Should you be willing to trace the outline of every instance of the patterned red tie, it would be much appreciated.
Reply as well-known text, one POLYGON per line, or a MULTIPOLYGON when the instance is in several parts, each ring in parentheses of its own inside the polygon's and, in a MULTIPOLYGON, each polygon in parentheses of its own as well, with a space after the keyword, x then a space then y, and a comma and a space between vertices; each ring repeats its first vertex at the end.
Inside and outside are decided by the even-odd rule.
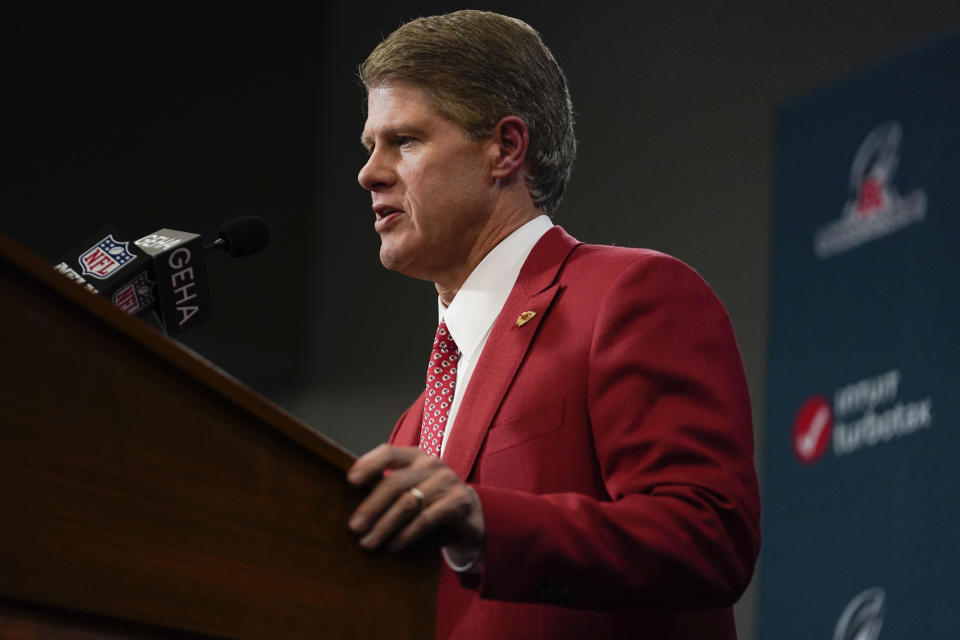
POLYGON ((451 404, 453 400, 457 374, 457 362, 459 358, 459 351, 445 323, 441 320, 436 334, 427 370, 426 391, 420 437, 419 447, 432 457, 439 457, 451 404))

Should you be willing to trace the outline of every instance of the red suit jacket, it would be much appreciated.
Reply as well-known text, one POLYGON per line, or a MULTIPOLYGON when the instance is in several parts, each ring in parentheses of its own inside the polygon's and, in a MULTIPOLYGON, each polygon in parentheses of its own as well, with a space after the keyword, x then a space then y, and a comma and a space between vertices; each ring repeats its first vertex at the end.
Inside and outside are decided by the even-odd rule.
MULTIPOLYGON (((446 639, 735 639, 731 605, 748 585, 759 548, 759 496, 753 461, 753 440, 749 400, 740 356, 727 314, 714 293, 694 271, 676 259, 653 251, 581 244, 556 226, 544 235, 530 254, 481 354, 445 449, 444 461, 479 492, 487 530, 481 576, 458 576, 443 565, 438 595, 436 637, 446 639), (527 310, 537 314, 519 327, 516 319, 527 310)), ((422 394, 396 425, 390 442, 411 447, 418 443, 422 394)))

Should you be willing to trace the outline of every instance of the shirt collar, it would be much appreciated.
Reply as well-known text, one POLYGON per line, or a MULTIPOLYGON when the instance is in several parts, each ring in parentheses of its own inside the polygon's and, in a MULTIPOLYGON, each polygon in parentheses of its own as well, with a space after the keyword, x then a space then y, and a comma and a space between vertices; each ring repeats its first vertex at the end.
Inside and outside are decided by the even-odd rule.
POLYGON ((522 267, 532 249, 540 239, 553 225, 548 216, 540 215, 515 230, 488 253, 468 277, 459 290, 450 306, 446 307, 438 296, 438 311, 440 320, 444 320, 463 357, 471 361, 481 346, 510 294, 522 267))

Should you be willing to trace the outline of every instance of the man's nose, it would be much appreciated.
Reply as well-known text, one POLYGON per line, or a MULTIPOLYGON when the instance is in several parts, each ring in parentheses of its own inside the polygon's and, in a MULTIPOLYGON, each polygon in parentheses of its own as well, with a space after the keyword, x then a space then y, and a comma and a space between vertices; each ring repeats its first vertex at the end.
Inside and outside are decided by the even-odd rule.
POLYGON ((367 161, 360 170, 358 174, 358 182, 364 188, 370 191, 374 191, 382 187, 388 187, 392 185, 394 181, 394 175, 392 170, 388 167, 380 153, 375 151, 368 157, 367 161))

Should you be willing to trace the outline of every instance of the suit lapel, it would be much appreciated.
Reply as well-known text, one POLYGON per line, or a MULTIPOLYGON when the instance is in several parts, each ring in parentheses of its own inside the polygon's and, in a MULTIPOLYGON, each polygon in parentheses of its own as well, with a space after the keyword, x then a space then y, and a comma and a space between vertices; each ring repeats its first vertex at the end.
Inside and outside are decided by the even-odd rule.
POLYGON ((541 238, 526 260, 515 285, 495 323, 485 345, 457 414, 455 425, 445 446, 444 461, 463 481, 468 477, 493 419, 529 348, 540 324, 545 322, 551 305, 561 287, 555 280, 560 268, 578 242, 571 237, 560 227, 554 227, 541 238))

